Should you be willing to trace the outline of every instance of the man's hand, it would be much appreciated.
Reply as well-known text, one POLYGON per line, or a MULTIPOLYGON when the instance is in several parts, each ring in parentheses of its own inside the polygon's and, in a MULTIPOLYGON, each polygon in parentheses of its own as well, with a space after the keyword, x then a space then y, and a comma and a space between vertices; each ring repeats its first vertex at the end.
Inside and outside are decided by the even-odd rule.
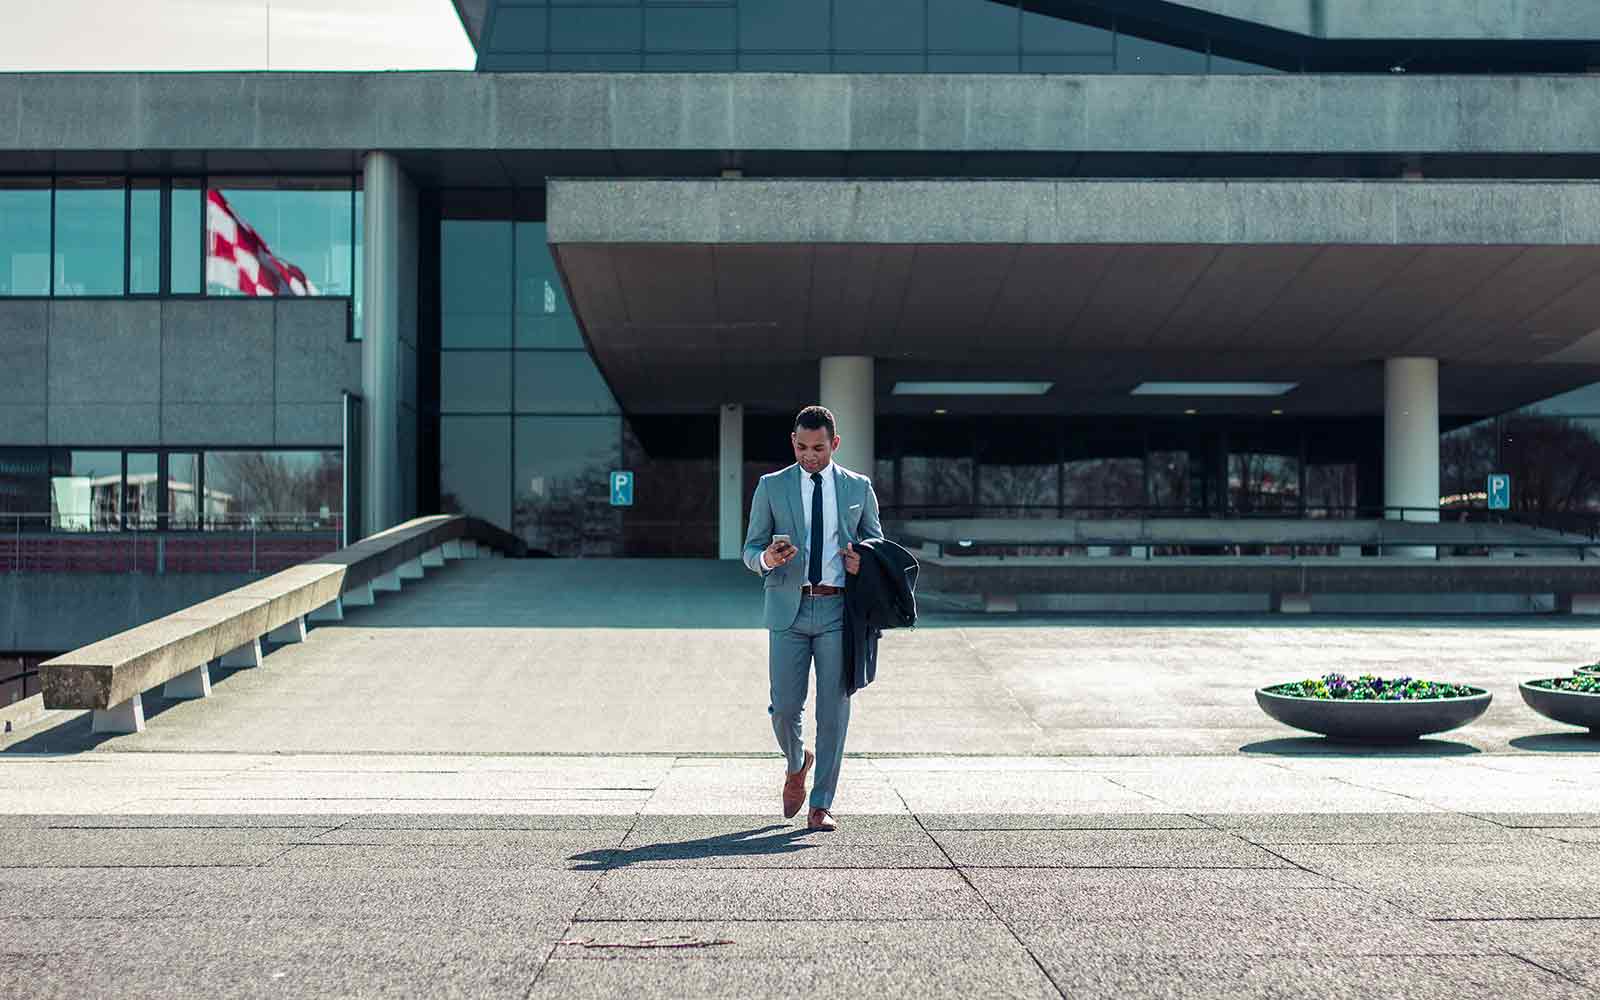
POLYGON ((782 540, 771 543, 764 551, 765 565, 770 569, 775 569, 784 565, 793 559, 798 552, 797 548, 788 542, 782 540))
POLYGON ((840 550, 841 556, 846 572, 852 575, 859 574, 861 556, 853 548, 853 542, 840 550))

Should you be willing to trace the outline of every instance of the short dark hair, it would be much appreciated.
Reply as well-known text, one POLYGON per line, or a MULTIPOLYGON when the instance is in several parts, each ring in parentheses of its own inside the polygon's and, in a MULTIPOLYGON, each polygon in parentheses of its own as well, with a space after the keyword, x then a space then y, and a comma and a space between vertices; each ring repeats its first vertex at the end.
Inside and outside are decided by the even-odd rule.
POLYGON ((820 405, 811 405, 802 409, 798 414, 795 421, 795 430, 804 429, 813 430, 826 428, 830 439, 837 436, 836 423, 834 416, 830 410, 820 405))

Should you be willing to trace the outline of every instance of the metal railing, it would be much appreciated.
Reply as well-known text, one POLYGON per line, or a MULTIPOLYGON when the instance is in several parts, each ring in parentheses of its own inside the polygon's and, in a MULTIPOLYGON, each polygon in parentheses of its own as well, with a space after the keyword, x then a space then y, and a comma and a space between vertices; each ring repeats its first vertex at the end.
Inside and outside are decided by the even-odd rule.
POLYGON ((0 513, 0 573, 54 572, 147 573, 270 573, 338 549, 343 539, 343 516, 301 512, 240 515, 158 515, 106 519, 95 513, 0 513))
POLYGON ((1113 519, 1272 520, 1384 519, 1424 523, 1513 524, 1600 540, 1600 511, 1491 510, 1480 507, 1422 507, 1400 506, 1314 505, 1288 507, 1281 509, 1201 509, 1190 506, 1132 505, 983 504, 965 503, 884 506, 882 512, 883 520, 1019 519, 1024 520, 1113 519))

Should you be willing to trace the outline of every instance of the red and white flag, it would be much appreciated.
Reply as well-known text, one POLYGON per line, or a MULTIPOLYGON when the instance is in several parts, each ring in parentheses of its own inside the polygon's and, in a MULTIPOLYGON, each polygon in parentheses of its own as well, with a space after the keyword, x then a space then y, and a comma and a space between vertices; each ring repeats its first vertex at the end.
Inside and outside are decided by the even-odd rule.
POLYGON ((300 268, 275 256, 257 232, 237 215, 219 191, 211 190, 207 192, 207 246, 206 273, 208 283, 252 296, 292 295, 305 296, 318 294, 317 290, 300 268))

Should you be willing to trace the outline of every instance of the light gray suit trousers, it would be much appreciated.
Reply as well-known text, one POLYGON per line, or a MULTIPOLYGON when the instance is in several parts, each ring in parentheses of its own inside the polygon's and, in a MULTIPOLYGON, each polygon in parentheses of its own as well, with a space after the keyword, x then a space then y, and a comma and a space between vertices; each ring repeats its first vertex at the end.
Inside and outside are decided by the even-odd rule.
MULTIPOLYGON (((791 774, 804 765, 802 727, 804 708, 813 663, 817 679, 817 726, 816 769, 810 801, 813 808, 831 808, 841 766, 850 713, 843 649, 843 597, 803 597, 801 590, 809 557, 809 539, 801 506, 801 470, 797 464, 761 478, 755 491, 743 557, 748 568, 764 577, 764 622, 769 631, 769 712, 776 738, 791 774), (800 551, 789 563, 770 571, 762 569, 760 558, 774 533, 787 533, 800 551)), ((877 501, 869 479, 835 465, 840 547, 865 538, 883 537, 877 501)))

